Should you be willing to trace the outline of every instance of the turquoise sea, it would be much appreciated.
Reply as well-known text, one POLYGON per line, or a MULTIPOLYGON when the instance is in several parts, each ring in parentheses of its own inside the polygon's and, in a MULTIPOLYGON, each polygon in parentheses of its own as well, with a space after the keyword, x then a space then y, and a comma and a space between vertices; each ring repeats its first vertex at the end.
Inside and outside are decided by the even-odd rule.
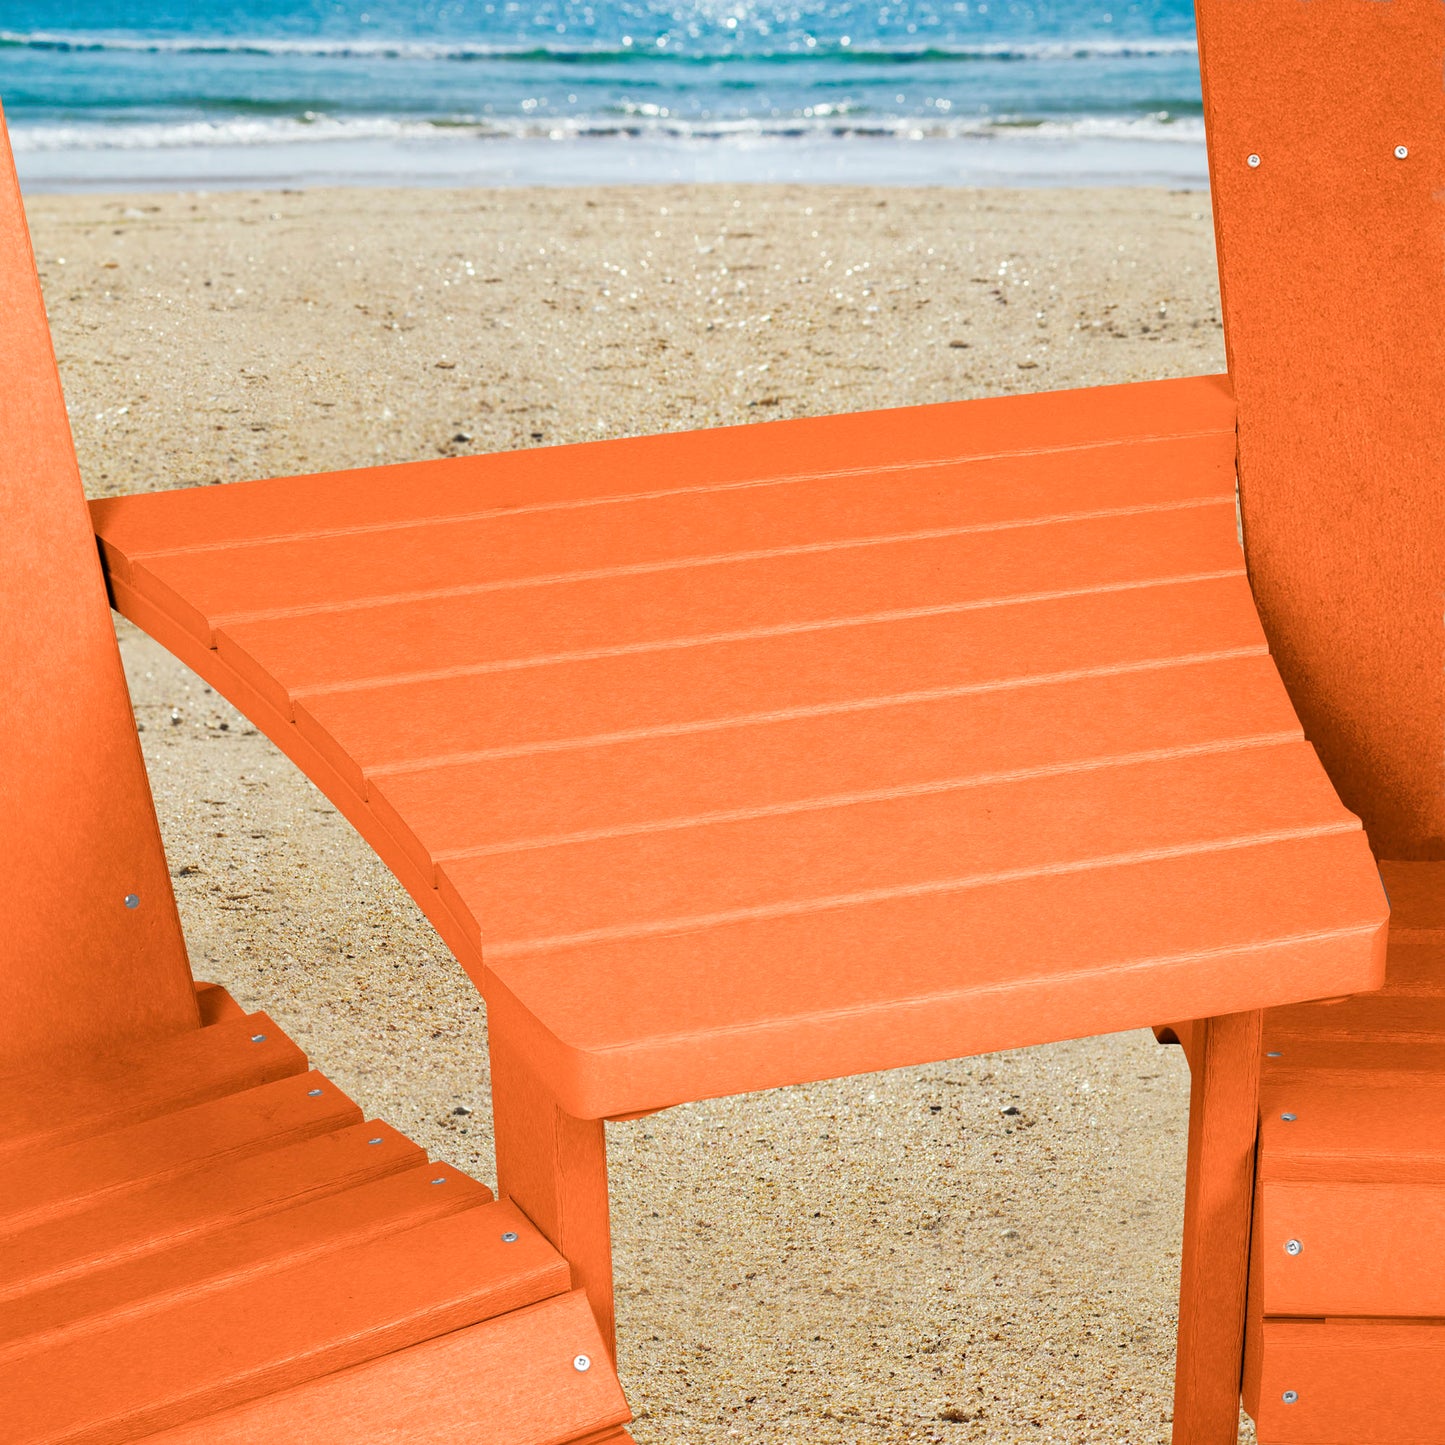
POLYGON ((1204 165, 1192 6, 1181 1, 903 0, 875 5, 845 0, 709 0, 691 5, 652 0, 248 0, 244 5, 180 0, 0 0, 0 91, 26 181, 34 187, 332 180, 570 182, 613 179, 807 179, 928 182, 1141 180, 1202 184, 1204 165))

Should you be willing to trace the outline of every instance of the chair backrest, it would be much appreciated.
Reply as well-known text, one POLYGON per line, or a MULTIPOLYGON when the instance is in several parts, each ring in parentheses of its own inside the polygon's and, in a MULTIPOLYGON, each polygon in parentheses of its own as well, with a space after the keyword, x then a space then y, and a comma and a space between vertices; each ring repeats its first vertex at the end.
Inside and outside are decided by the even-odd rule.
POLYGON ((0 1075, 62 1068, 135 1045, 138 1040, 199 1026, 194 991, 86 507, 4 122, 0 112, 0 897, 0 1075))
POLYGON ((1306 730, 1347 806, 1362 817, 1377 855, 1398 859, 1445 858, 1445 84, 1445 8, 1436 0, 1197 0, 1200 52, 1229 363, 1237 398, 1240 497, 1250 578, 1272 650, 1306 730))

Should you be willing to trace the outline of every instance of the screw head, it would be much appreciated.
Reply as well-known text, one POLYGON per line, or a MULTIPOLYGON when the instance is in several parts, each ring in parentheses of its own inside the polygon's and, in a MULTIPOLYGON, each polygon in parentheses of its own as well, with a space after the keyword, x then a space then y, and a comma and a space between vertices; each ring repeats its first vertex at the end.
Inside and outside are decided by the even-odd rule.
POLYGON ((515 1243, 518 1239, 518 1234, 513 1231, 506 1231, 500 1236, 503 1243, 515 1243))
POLYGON ((1258 154, 1252 153, 1247 158, 1247 164, 1252 168, 1257 168, 1261 163, 1261 158, 1258 154))
POLYGON ((382 1144, 383 1141, 381 1137, 369 1138, 367 1142, 369 1146, 376 1146, 382 1144))
POLYGON ((446 1176, 434 1178, 430 1181, 432 1185, 440 1185, 446 1183, 446 1176))
POLYGON ((1280 1115, 1282 1121, 1287 1122, 1293 1122, 1297 1120, 1297 1115, 1292 1112, 1285 1112, 1280 1115))
POLYGON ((317 1097, 322 1095, 323 1091, 321 1088, 313 1088, 308 1091, 308 1097, 317 1097))
POLYGON ((579 1354, 574 1357, 573 1363, 574 1369, 580 1372, 585 1372, 590 1369, 591 1363, 590 1357, 585 1354, 579 1354))
POLYGON ((254 1043, 264 1042, 268 1036, 259 1033, 250 1037, 250 1041, 254 1043))
POLYGON ((1285 1243, 1284 1248, 1287 1255, 1294 1256, 1298 1256, 1302 1251, 1302 1242, 1296 1239, 1290 1239, 1285 1243))
POLYGON ((1291 1389, 1283 1392, 1282 1397, 1283 1403, 1290 1404, 1296 1403, 1299 1397, 1297 1391, 1291 1389))
POLYGON ((1404 145, 1397 145, 1394 149, 1394 156, 1398 159, 1406 159, 1409 153, 1408 148, 1404 145))
POLYGON ((1266 1056, 1270 1058, 1278 1058, 1282 1056, 1281 1051, 1269 1051, 1266 1056))
POLYGON ((127 893, 124 898, 124 905, 128 910, 133 910, 139 907, 140 901, 139 896, 134 893, 127 893))

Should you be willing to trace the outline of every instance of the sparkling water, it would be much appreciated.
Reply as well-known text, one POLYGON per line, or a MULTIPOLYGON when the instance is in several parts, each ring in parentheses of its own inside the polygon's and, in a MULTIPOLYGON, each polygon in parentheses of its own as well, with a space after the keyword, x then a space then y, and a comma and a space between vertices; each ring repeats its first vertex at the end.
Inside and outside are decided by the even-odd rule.
MULTIPOLYGON (((763 158, 798 170, 800 157, 831 156, 829 179, 847 178, 848 156, 911 155, 902 170, 926 172, 959 141, 1126 142, 1118 156, 1138 156, 1138 142, 1180 142, 1197 152, 1203 138, 1192 8, 1185 0, 1072 0, 1068 5, 1009 0, 908 0, 874 5, 845 0, 679 4, 650 0, 492 0, 248 0, 244 5, 174 1, 137 7, 132 0, 4 0, 0 5, 0 93, 22 157, 49 154, 279 146, 349 140, 377 142, 512 142, 542 168, 587 173, 590 157, 642 154, 681 154, 763 158)), ((486 155, 472 144, 452 155, 486 155)))

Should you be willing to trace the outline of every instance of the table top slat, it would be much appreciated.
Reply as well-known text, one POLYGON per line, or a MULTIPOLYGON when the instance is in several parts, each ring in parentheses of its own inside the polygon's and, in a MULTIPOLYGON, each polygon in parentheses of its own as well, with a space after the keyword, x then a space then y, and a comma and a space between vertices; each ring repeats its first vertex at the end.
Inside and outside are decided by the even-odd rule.
POLYGON ((1122 442, 1212 436, 1233 446, 1234 404, 1227 377, 1204 377, 928 405, 483 455, 242 482, 219 488, 194 488, 171 494, 164 510, 139 497, 106 498, 93 504, 96 527, 110 553, 107 563, 122 575, 133 558, 173 550, 406 525, 419 519, 474 516, 482 512, 569 503, 637 493, 639 476, 665 476, 668 489, 720 487, 757 480, 955 463, 1010 453, 1036 454, 1122 442))
POLYGON ((1302 736, 1266 655, 1255 654, 1169 667, 1116 671, 1023 688, 1006 688, 709 731, 644 738, 585 749, 541 751, 371 779, 372 806, 418 840, 418 861, 531 848, 549 840, 667 829, 680 820, 801 809, 821 801, 960 786, 975 781, 1090 766, 1106 761, 1176 755, 1302 736))
POLYGON ((1378 882, 1362 831, 1351 831, 1069 871, 1045 872, 952 891, 895 895, 855 906, 733 921, 683 932, 582 944, 488 962, 491 1025, 521 1038, 569 1107, 582 1114, 621 1115, 646 1107, 1136 1027, 1145 1019, 1242 1011, 1264 992, 1278 996, 1357 991, 1361 953, 1378 949, 1379 925, 1371 920, 1378 882))

